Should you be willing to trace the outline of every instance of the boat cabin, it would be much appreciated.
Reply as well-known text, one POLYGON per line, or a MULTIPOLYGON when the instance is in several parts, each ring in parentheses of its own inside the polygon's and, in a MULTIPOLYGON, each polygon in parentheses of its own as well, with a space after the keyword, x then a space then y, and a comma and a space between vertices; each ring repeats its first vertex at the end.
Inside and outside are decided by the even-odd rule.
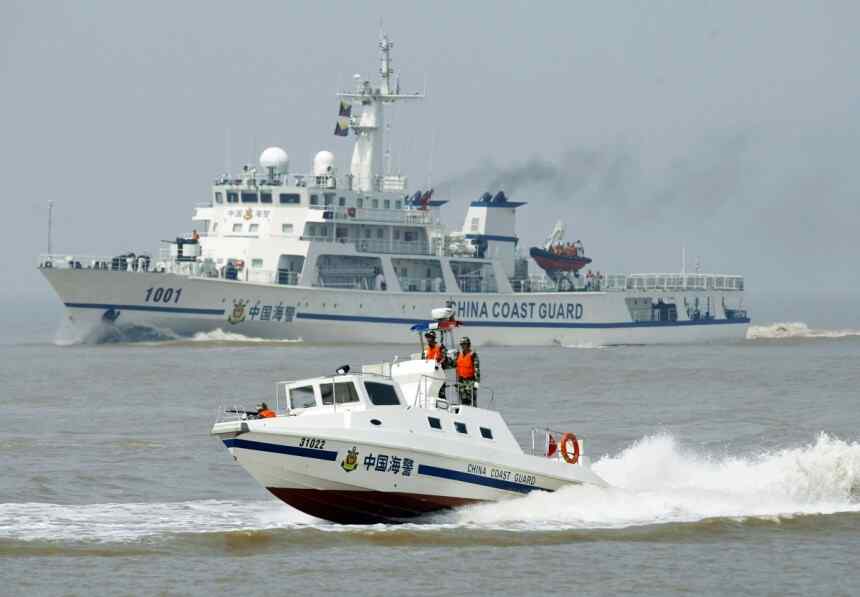
POLYGON ((312 409, 316 412, 359 411, 379 407, 403 407, 406 403, 397 386, 390 378, 371 374, 341 374, 330 377, 320 377, 289 382, 278 382, 275 402, 277 415, 298 416, 312 409))

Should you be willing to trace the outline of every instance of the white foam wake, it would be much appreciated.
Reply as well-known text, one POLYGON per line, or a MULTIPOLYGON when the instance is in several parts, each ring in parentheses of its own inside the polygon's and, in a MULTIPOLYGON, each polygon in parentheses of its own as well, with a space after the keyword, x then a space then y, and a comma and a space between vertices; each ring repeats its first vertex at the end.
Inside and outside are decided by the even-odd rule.
POLYGON ((835 330, 819 329, 810 329, 807 324, 802 322, 784 322, 763 326, 750 326, 747 331, 746 339, 775 339, 798 338, 841 338, 853 336, 860 336, 860 330, 854 329, 839 329, 835 330))
MULTIPOLYGON (((711 518, 763 518, 776 520, 801 515, 860 512, 860 444, 822 434, 808 445, 744 456, 708 455, 684 449, 669 434, 643 438, 615 456, 605 456, 593 465, 594 471, 611 484, 610 488, 572 486, 553 493, 535 492, 523 498, 463 508, 408 527, 423 533, 467 527, 488 530, 551 531, 570 529, 611 529, 669 523, 693 522, 711 518)), ((181 533, 204 533, 312 527, 325 532, 361 532, 361 528, 334 525, 309 517, 273 499, 268 501, 229 501, 207 500, 170 503, 119 503, 76 505, 37 503, 0 503, 0 539, 67 541, 126 542, 181 533)), ((374 532, 397 531, 401 526, 373 525, 374 532)))
POLYGON ((274 500, 254 502, 203 500, 171 503, 118 503, 75 505, 40 503, 12 503, 0 504, 0 538, 24 540, 84 541, 132 541, 151 536, 182 533, 223 532, 246 530, 282 528, 319 521, 274 500))
POLYGON ((231 342, 254 343, 289 343, 302 342, 302 338, 296 339, 277 339, 254 337, 246 336, 238 333, 225 331, 220 328, 209 332, 199 332, 194 334, 189 341, 198 342, 231 342))
POLYGON ((860 510, 860 443, 849 443, 822 433, 813 444, 748 456, 719 456, 700 454, 682 449, 671 436, 665 435, 644 438, 616 456, 605 456, 593 465, 593 470, 614 487, 608 489, 574 486, 552 493, 534 493, 521 499, 472 507, 456 512, 456 521, 461 524, 534 530, 601 528, 617 528, 673 522, 689 522, 718 517, 744 518, 751 517, 779 518, 803 514, 825 514, 860 510))

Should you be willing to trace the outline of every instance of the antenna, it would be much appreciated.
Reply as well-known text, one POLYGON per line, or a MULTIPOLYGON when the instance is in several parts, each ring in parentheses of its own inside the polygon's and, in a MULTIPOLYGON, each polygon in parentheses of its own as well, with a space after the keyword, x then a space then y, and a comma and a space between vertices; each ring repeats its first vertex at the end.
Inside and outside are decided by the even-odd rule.
POLYGON ((231 134, 230 129, 228 126, 225 130, 225 173, 229 174, 230 169, 231 155, 231 134))
POLYGON ((436 129, 434 128, 431 133, 431 140, 429 157, 428 162, 428 169, 427 184, 428 188, 432 187, 432 178, 433 160, 435 147, 436 137, 436 129))
POLYGON ((47 245, 48 255, 52 254, 52 216, 54 201, 49 199, 48 206, 48 234, 47 245))
POLYGON ((686 247, 682 247, 682 264, 681 273, 682 275, 686 274, 686 247))

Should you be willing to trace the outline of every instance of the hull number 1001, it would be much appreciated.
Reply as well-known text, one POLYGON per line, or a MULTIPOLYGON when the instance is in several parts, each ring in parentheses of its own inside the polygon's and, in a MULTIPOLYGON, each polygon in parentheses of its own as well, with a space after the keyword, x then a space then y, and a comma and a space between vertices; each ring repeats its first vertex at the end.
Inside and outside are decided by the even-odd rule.
POLYGON ((182 288, 176 289, 159 287, 155 288, 151 287, 145 291, 145 302, 162 303, 171 303, 175 304, 179 302, 182 292, 182 288))

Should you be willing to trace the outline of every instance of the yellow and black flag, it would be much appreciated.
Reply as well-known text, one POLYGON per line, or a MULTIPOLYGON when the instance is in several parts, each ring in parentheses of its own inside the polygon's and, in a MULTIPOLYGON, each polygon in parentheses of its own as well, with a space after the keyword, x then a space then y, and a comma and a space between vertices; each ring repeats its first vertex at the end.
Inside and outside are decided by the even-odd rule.
POLYGON ((339 107, 339 116, 348 118, 351 117, 351 113, 352 105, 344 100, 340 100, 339 107))
POLYGON ((338 136, 347 136, 349 131, 349 127, 350 123, 348 118, 339 118, 337 122, 335 127, 334 134, 338 136))

